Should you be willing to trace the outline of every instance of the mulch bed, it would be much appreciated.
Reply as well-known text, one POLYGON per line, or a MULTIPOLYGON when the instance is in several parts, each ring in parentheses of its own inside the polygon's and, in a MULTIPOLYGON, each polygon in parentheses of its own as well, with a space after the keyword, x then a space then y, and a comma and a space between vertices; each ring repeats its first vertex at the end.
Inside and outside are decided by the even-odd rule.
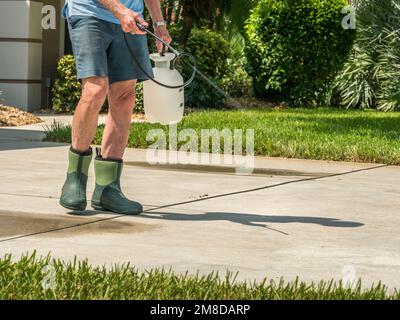
POLYGON ((21 110, 17 108, 6 106, 0 105, 0 127, 6 127, 19 126, 33 124, 42 122, 42 120, 36 116, 30 113, 21 110))

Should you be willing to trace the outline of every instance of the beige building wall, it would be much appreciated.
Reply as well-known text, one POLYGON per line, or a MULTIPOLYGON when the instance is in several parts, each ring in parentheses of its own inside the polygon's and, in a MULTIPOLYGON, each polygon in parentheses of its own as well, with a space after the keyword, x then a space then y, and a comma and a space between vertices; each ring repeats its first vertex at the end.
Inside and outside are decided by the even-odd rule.
POLYGON ((0 103, 18 107, 30 111, 36 110, 42 107, 47 107, 51 106, 48 87, 49 79, 54 79, 57 62, 64 52, 64 20, 60 17, 63 0, 0 0, 0 91, 4 93, 0 97, 0 103), (42 30, 42 7, 48 4, 55 8, 56 16, 56 29, 42 30))
POLYGON ((1 99, 3 104, 14 105, 26 110, 33 110, 41 107, 42 60, 42 38, 41 17, 42 1, 14 0, 12 1, 0 1, 0 91, 2 91, 1 99))

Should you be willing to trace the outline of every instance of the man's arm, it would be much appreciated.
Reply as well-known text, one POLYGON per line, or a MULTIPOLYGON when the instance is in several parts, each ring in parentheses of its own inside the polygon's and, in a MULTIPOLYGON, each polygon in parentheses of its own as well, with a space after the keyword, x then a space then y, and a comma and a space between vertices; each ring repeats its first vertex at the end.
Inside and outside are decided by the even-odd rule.
POLYGON ((164 21, 163 15, 161 9, 160 1, 158 0, 145 0, 146 5, 149 11, 153 23, 161 21, 164 21))
MULTIPOLYGON (((154 24, 158 22, 164 21, 163 15, 161 9, 160 0, 144 0, 149 11, 152 20, 154 24)), ((168 43, 171 43, 171 38, 167 29, 165 25, 163 26, 154 26, 154 28, 155 34, 161 38, 168 43)), ((158 52, 161 52, 163 48, 163 44, 161 42, 157 41, 157 48, 158 52)))
MULTIPOLYGON (((118 0, 99 0, 100 4, 101 4, 107 9, 112 12, 115 17, 120 21, 122 28, 124 32, 128 32, 136 34, 146 34, 142 31, 137 27, 136 22, 138 22, 145 26, 149 25, 143 20, 139 14, 127 8, 118 0)), ((161 8, 160 13, 161 15, 161 8)))

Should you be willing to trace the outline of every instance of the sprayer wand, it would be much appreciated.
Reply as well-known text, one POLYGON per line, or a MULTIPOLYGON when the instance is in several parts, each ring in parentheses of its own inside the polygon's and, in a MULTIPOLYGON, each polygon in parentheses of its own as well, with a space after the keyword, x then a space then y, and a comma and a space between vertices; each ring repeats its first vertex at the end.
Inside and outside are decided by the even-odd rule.
POLYGON ((181 52, 175 49, 169 44, 149 30, 144 26, 136 21, 137 26, 140 30, 147 33, 162 43, 167 48, 173 53, 177 56, 172 60, 171 64, 171 68, 175 68, 176 61, 184 57, 188 57, 191 63, 185 62, 191 67, 193 71, 191 76, 189 80, 182 85, 176 86, 172 86, 164 84, 158 81, 148 74, 143 68, 140 64, 136 57, 129 43, 126 32, 124 34, 125 42, 132 57, 141 70, 150 80, 163 87, 171 89, 181 89, 185 87, 190 85, 193 81, 196 75, 197 71, 196 59, 189 53, 185 52, 181 52))

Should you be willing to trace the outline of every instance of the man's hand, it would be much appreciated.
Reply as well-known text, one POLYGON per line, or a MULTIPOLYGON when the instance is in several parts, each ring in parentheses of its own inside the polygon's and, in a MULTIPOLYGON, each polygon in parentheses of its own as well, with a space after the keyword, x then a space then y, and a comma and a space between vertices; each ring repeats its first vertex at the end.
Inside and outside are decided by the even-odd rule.
POLYGON ((148 24, 138 13, 128 9, 126 9, 123 14, 118 17, 119 20, 121 24, 122 30, 127 33, 138 34, 145 34, 147 33, 143 31, 139 29, 139 28, 136 24, 136 22, 138 22, 147 28, 148 24))
POLYGON ((127 8, 118 0, 99 0, 100 4, 109 10, 120 21, 122 29, 124 32, 136 34, 145 34, 145 32, 141 31, 135 23, 138 22, 147 28, 148 25, 141 17, 138 13, 131 10, 127 8))
MULTIPOLYGON (((157 26, 159 27, 155 27, 154 30, 155 35, 156 35, 162 39, 167 43, 170 44, 172 40, 168 31, 166 27, 164 26, 157 26)), ((161 53, 163 49, 163 43, 157 40, 156 43, 158 53, 161 53)))

